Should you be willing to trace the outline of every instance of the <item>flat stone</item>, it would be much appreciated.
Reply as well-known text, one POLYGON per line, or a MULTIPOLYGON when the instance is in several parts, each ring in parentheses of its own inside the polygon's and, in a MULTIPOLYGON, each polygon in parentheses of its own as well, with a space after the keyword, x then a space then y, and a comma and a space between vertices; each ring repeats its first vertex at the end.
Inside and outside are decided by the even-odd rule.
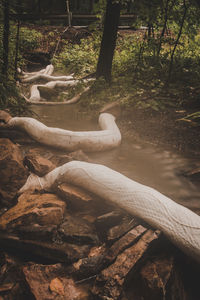
POLYGON ((9 139, 0 139, 0 179, 1 177, 0 184, 0 205, 5 202, 10 206, 16 203, 16 202, 13 198, 16 194, 19 189, 24 185, 27 179, 28 175, 28 170, 24 167, 23 162, 23 156, 21 151, 19 147, 11 142, 9 139))
POLYGON ((71 207, 76 208, 80 210, 89 208, 93 200, 92 195, 87 192, 83 189, 79 187, 75 186, 71 184, 64 183, 59 185, 58 186, 56 191, 59 196, 67 201, 67 202, 71 207))
POLYGON ((174 299, 193 299, 187 293, 185 289, 182 277, 180 271, 177 267, 177 262, 176 264, 175 259, 172 255, 161 253, 156 256, 152 257, 142 265, 140 270, 138 270, 134 277, 129 279, 129 290, 127 294, 132 296, 134 298, 141 298, 145 300, 152 299, 156 300, 165 299, 172 299, 172 294, 174 299))
POLYGON ((63 274, 64 270, 59 264, 53 265, 46 265, 48 266, 35 264, 30 266, 26 266, 22 269, 25 276, 26 281, 30 288, 31 292, 36 300, 52 300, 56 299, 63 300, 84 300, 88 299, 88 293, 79 286, 77 286, 73 279, 67 278, 67 274, 63 274))
POLYGON ((61 200, 56 195, 52 194, 27 194, 25 193, 20 196, 18 200, 18 204, 13 207, 3 214, 0 218, 0 230, 8 230, 12 231, 22 226, 29 226, 35 224, 41 225, 43 226, 47 225, 51 226, 53 225, 57 225, 61 223, 63 218, 66 206, 66 203, 61 200))
POLYGON ((57 90, 48 88, 49 87, 42 86, 38 86, 38 88, 41 94, 41 97, 47 99, 47 101, 57 101, 58 94, 59 94, 57 90))
POLYGON ((58 230, 58 232, 62 235, 62 239, 71 242, 78 244, 98 244, 99 240, 94 227, 92 224, 82 218, 70 215, 66 215, 64 221, 60 226, 58 230))
POLYGON ((35 155, 26 155, 24 158, 24 164, 29 170, 30 171, 35 174, 41 177, 45 175, 51 171, 55 168, 55 165, 49 160, 41 156, 35 155))

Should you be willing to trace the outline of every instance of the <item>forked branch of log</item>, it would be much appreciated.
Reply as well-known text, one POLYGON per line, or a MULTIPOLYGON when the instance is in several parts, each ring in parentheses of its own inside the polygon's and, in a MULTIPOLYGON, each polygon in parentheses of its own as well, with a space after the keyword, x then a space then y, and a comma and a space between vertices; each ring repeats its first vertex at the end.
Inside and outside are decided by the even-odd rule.
MULTIPOLYGON (((72 104, 78 102, 82 94, 86 92, 90 88, 85 88, 83 92, 80 93, 71 99, 68 100, 63 102, 53 102, 45 101, 39 102, 41 101, 41 97, 39 87, 43 87, 51 89, 53 89, 57 87, 60 88, 64 88, 73 86, 77 85, 80 81, 81 80, 77 80, 73 79, 73 74, 66 76, 51 76, 51 73, 52 75, 54 69, 53 65, 48 65, 46 68, 39 71, 30 73, 28 72, 24 72, 20 69, 18 69, 18 71, 22 76, 21 82, 26 83, 32 83, 36 81, 43 80, 49 81, 45 84, 35 84, 31 86, 30 91, 30 96, 29 100, 26 96, 22 95, 22 96, 28 103, 33 104, 49 105, 66 104, 72 104)), ((85 79, 81 81, 86 83, 90 81, 95 79, 85 79)))
POLYGON ((21 94, 21 96, 25 99, 27 103, 31 104, 40 105, 52 105, 50 106, 57 105, 65 105, 74 104, 78 102, 80 100, 81 96, 83 96, 88 90, 89 92, 90 87, 86 87, 84 90, 75 96, 68 100, 66 100, 62 102, 45 101, 30 101, 25 95, 21 94))

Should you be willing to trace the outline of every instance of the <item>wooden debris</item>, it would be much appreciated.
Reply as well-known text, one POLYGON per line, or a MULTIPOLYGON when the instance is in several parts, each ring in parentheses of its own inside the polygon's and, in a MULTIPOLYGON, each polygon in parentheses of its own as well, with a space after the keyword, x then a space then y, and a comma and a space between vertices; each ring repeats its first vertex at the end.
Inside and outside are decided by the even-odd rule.
POLYGON ((62 241, 54 239, 54 241, 41 241, 20 239, 19 237, 13 235, 9 235, 5 233, 0 233, 0 239, 1 249, 9 250, 13 250, 24 258, 26 257, 30 258, 39 257, 44 259, 44 261, 48 261, 69 263, 73 263, 79 259, 87 256, 91 248, 87 245, 78 245, 70 243, 66 243, 62 241))
POLYGON ((123 251, 137 241, 147 229, 144 227, 140 225, 138 225, 127 233, 113 244, 108 250, 104 259, 107 263, 110 262, 114 261, 117 256, 123 251))
POLYGON ((99 297, 99 299, 119 299, 122 292, 123 284, 129 272, 136 268, 136 267, 140 261, 144 256, 148 249, 159 237, 159 233, 151 230, 148 230, 139 240, 137 243, 130 247, 120 254, 118 256, 115 262, 107 268, 105 269, 97 276, 95 284, 92 291, 94 295, 99 297))
POLYGON ((110 228, 107 233, 107 241, 109 242, 113 242, 118 239, 130 230, 135 227, 139 224, 138 220, 137 220, 134 218, 129 216, 125 216, 119 224, 115 226, 110 228))

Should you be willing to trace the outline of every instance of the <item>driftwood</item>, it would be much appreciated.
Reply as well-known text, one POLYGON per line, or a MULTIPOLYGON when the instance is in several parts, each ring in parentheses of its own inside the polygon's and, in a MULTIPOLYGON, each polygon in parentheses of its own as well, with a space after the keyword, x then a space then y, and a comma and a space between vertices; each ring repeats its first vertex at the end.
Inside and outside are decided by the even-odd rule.
POLYGON ((78 102, 83 94, 85 94, 88 90, 89 92, 90 87, 86 87, 83 91, 75 96, 68 100, 66 100, 62 102, 43 101, 30 101, 25 95, 21 94, 21 95, 27 102, 27 103, 35 105, 52 105, 50 106, 57 105, 65 105, 74 104, 78 102))
MULTIPOLYGON (((42 87, 51 89, 58 88, 64 88, 73 86, 77 85, 80 81, 81 80, 76 80, 73 78, 73 74, 66 76, 52 76, 51 73, 52 75, 54 69, 53 65, 48 65, 46 68, 39 71, 30 73, 28 72, 24 72, 20 69, 17 70, 21 74, 22 78, 21 79, 22 83, 33 83, 37 81, 42 80, 49 81, 45 84, 35 84, 31 86, 30 91, 30 96, 29 100, 26 96, 22 95, 25 100, 29 103, 33 104, 50 105, 63 105, 73 104, 79 101, 81 95, 85 93, 90 88, 85 88, 84 91, 75 96, 71 99, 67 100, 63 102, 59 102, 41 101, 41 97, 39 88, 42 87)), ((86 83, 95 79, 83 79, 82 82, 86 83)))

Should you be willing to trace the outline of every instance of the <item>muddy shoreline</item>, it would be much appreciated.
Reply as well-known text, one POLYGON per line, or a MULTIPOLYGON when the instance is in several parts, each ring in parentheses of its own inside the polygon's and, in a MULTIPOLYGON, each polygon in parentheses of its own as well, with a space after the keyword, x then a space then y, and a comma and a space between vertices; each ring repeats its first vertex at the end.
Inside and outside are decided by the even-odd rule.
POLYGON ((195 127, 187 123, 182 122, 177 120, 184 116, 184 111, 179 111, 169 110, 163 113, 161 112, 157 112, 138 110, 132 110, 130 111, 124 111, 119 121, 119 125, 124 135, 124 136, 134 138, 145 141, 149 143, 163 147, 163 148, 184 154, 188 156, 196 156, 198 159, 200 155, 200 135, 199 126, 195 127))

